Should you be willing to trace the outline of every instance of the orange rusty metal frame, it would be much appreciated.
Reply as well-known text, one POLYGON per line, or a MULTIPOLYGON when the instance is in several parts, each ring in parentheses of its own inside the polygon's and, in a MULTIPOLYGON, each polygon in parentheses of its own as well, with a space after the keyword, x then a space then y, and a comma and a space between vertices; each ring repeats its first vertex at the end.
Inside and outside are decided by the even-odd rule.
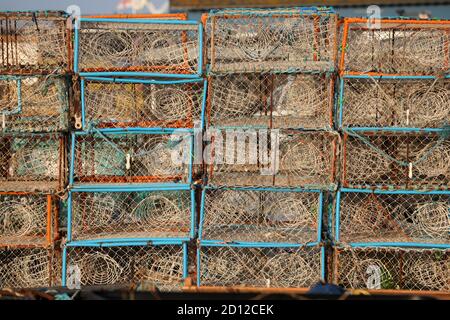
POLYGON ((188 13, 168 13, 166 14, 122 14, 100 15, 86 15, 81 17, 84 18, 107 18, 128 19, 170 19, 187 20, 188 15, 186 14, 188 13))

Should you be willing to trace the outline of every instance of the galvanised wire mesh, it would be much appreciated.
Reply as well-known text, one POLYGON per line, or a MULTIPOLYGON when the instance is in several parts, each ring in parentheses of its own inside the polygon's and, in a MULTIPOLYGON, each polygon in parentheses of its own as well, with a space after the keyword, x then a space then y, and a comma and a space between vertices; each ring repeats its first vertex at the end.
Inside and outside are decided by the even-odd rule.
POLYGON ((379 248, 371 248, 337 248, 334 253, 333 278, 333 282, 347 288, 360 289, 389 289, 435 291, 450 291, 450 250, 430 249, 379 248))
POLYGON ((123 131, 110 133, 98 130, 91 133, 74 134, 74 150, 72 150, 74 159, 72 176, 75 183, 118 183, 141 182, 178 182, 189 183, 191 179, 192 152, 191 147, 192 137, 190 133, 158 133, 123 131))
POLYGON ((2 130, 10 132, 42 132, 63 131, 68 128, 69 96, 68 80, 66 77, 50 75, 42 76, 5 76, 0 76, 0 111, 2 130))
POLYGON ((315 75, 311 74, 280 74, 258 73, 241 73, 210 76, 208 80, 208 100, 206 113, 209 127, 254 127, 324 129, 332 127, 332 118, 334 81, 333 77, 328 74, 315 75))
POLYGON ((449 52, 450 21, 380 19, 369 25, 369 19, 347 18, 344 23, 341 64, 341 72, 376 72, 388 74, 417 74, 422 75, 439 74, 447 71, 449 67, 450 51, 449 52))
POLYGON ((0 288, 33 288, 57 286, 61 284, 61 257, 60 252, 52 248, 34 247, 9 247, 11 248, 2 247, 0 250, 0 288))
POLYGON ((339 207, 339 220, 338 225, 339 237, 338 241, 346 243, 364 243, 368 242, 387 243, 391 242, 445 244, 450 244, 450 193, 410 193, 406 194, 383 192, 374 193, 350 192, 342 192, 339 207))
POLYGON ((66 13, 53 11, 17 12, 0 12, 0 35, 1 39, 0 52, 0 73, 59 73, 66 72, 71 70, 72 51, 71 38, 71 28, 67 22, 67 17, 66 13))
POLYGON ((56 237, 58 232, 57 228, 58 206, 56 197, 51 195, 19 193, 6 193, 0 192, 0 246, 29 245, 42 245, 51 244, 56 237))
POLYGON ((201 239, 212 240, 247 242, 272 242, 295 243, 307 243, 320 241, 321 216, 324 204, 321 193, 302 190, 264 190, 237 188, 225 188, 221 189, 207 188, 205 191, 200 220, 201 239))
POLYGON ((253 186, 304 187, 309 188, 328 187, 334 184, 335 164, 339 136, 331 132, 306 132, 290 130, 281 130, 237 131, 229 130, 223 131, 213 130, 210 134, 204 154, 208 161, 207 171, 209 184, 217 186, 253 186))
POLYGON ((59 190, 64 186, 66 174, 65 143, 65 139, 63 135, 59 134, 1 134, 0 139, 0 191, 46 191, 59 190))
POLYGON ((406 188, 410 189, 419 188, 430 188, 435 189, 448 187, 450 174, 450 144, 445 131, 439 132, 426 132, 422 131, 414 132, 359 132, 347 130, 344 135, 342 179, 344 186, 353 188, 384 187, 406 188))
POLYGON ((191 227, 193 218, 191 192, 190 190, 154 191, 138 192, 71 192, 71 199, 71 240, 129 238, 190 238, 192 232, 191 227))
POLYGON ((222 245, 224 246, 200 246, 198 282, 200 286, 226 286, 261 287, 272 287, 289 288, 308 287, 316 283, 322 278, 321 269, 321 261, 322 249, 318 247, 243 247, 222 245))
POLYGON ((206 50, 210 71, 214 73, 259 72, 271 71, 288 72, 325 72, 334 70, 337 47, 337 15, 329 8, 319 8, 306 9, 300 8, 258 9, 231 9, 212 11, 205 17, 204 21, 206 32, 206 50))
POLYGON ((78 285, 82 286, 103 285, 157 286, 161 291, 170 291, 181 289, 184 283, 183 267, 185 257, 182 245, 161 245, 157 246, 116 246, 106 247, 84 246, 66 247, 67 267, 65 275, 66 285, 78 285))
POLYGON ((165 74, 197 74, 199 70, 201 48, 200 35, 199 31, 201 26, 197 22, 177 21, 166 23, 162 20, 134 19, 113 19, 81 18, 78 33, 79 37, 78 46, 78 71, 83 72, 120 72, 124 71, 135 72, 149 72, 165 74))
POLYGON ((450 79, 441 78, 423 79, 400 78, 396 79, 370 76, 366 78, 344 78, 342 87, 343 99, 341 106, 342 119, 339 126, 346 127, 404 127, 427 128, 439 128, 450 122, 450 79))
POLYGON ((99 128, 112 127, 154 127, 177 128, 194 128, 194 122, 200 122, 205 92, 203 80, 167 81, 144 80, 96 79, 88 78, 83 81, 84 85, 84 109, 85 129, 92 125, 99 128))

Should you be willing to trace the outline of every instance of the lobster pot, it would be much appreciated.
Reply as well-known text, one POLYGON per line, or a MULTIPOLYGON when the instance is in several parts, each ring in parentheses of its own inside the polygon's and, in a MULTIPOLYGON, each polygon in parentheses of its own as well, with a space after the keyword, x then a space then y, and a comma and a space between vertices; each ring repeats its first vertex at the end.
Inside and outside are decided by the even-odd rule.
POLYGON ((160 74, 201 74, 201 25, 195 21, 164 20, 134 19, 110 19, 80 18, 80 29, 74 31, 79 34, 76 44, 78 52, 77 70, 81 72, 148 72, 160 74))
POLYGON ((212 10, 204 20, 206 32, 207 57, 211 73, 262 72, 273 71, 284 72, 333 71, 337 45, 337 16, 331 8, 317 7, 319 8, 290 8, 268 9, 238 9, 212 10))
POLYGON ((365 132, 347 131, 344 135, 343 168, 343 183, 345 187, 357 188, 382 187, 391 186, 399 189, 404 188, 410 189, 419 188, 447 188, 450 184, 450 143, 444 131, 434 132, 419 131, 415 132, 365 132))
POLYGON ((333 278, 333 282, 347 288, 358 289, 369 289, 408 290, 439 291, 446 291, 450 290, 450 249, 413 249, 386 247, 376 247, 358 248, 336 248, 334 252, 333 278))
POLYGON ((0 192, 0 246, 29 245, 50 245, 57 236, 57 232, 58 202, 55 196, 49 195, 22 193, 14 193, 0 192))
POLYGON ((65 137, 59 134, 2 134, 0 138, 0 191, 42 191, 42 192, 61 189, 64 185, 66 172, 65 145, 65 137))
POLYGON ((68 121, 69 103, 68 94, 69 90, 67 77, 61 76, 48 75, 46 76, 0 76, 0 112, 2 117, 1 122, 3 131, 22 132, 46 132, 63 131, 68 129, 68 121))
POLYGON ((345 243, 401 243, 417 243, 450 245, 450 192, 445 191, 425 192, 407 192, 403 193, 392 191, 375 191, 349 190, 341 193, 339 207, 336 218, 338 234, 336 240, 345 243))
POLYGON ((186 269, 184 264, 187 259, 187 247, 183 245, 136 245, 124 246, 117 244, 90 246, 68 246, 65 250, 66 266, 63 285, 72 288, 99 285, 115 285, 138 286, 144 290, 150 290, 153 286, 163 291, 171 291, 180 290, 184 283, 186 269))
POLYGON ((332 127, 333 92, 334 80, 329 74, 280 74, 258 73, 243 73, 237 74, 210 76, 208 81, 209 95, 207 109, 207 118, 209 127, 222 128, 232 127, 249 128, 292 128, 323 129, 332 127))
POLYGON ((223 241, 258 242, 300 243, 321 242, 321 232, 322 215, 324 204, 324 196, 322 192, 299 189, 286 190, 282 189, 226 188, 213 188, 207 187, 203 192, 200 222, 201 239, 223 241))
POLYGON ((73 135, 73 169, 71 175, 71 181, 77 183, 104 183, 165 182, 190 183, 191 179, 192 159, 192 133, 158 133, 154 131, 129 131, 96 131, 92 133, 78 132, 73 135))
POLYGON ((287 247, 247 247, 236 245, 221 245, 212 246, 203 245, 199 248, 198 271, 198 286, 213 286, 230 287, 234 286, 253 287, 267 287, 290 288, 309 287, 322 279, 324 275, 322 270, 324 255, 324 248, 316 247, 295 246, 287 247))
POLYGON ((109 78, 93 80, 88 79, 82 79, 84 112, 83 117, 85 130, 93 125, 98 128, 115 127, 155 127, 178 128, 193 128, 195 123, 200 123, 205 92, 203 80, 185 80, 170 81, 117 79, 109 78))
POLYGON ((211 143, 205 147, 204 154, 209 164, 208 173, 209 183, 216 186, 265 186, 288 187, 326 188, 334 183, 335 160, 336 154, 337 135, 327 132, 305 132, 290 130, 265 130, 243 131, 228 130, 224 131, 212 130, 210 137, 211 143))
POLYGON ((195 206, 194 192, 187 188, 162 191, 151 189, 147 191, 128 191, 124 188, 115 190, 79 192, 75 190, 68 196, 71 201, 71 209, 69 213, 71 217, 71 240, 96 239, 149 238, 153 239, 158 238, 172 239, 177 238, 184 238, 189 239, 193 232, 192 227, 194 214, 192 210, 195 206))
POLYGON ((427 79, 416 77, 395 78, 344 76, 341 85, 342 100, 340 106, 341 117, 340 122, 340 127, 376 127, 380 128, 399 127, 430 128, 440 128, 450 121, 450 78, 437 78, 431 77, 427 79))
POLYGON ((440 73, 447 70, 450 56, 449 51, 450 21, 430 21, 385 19, 377 20, 373 23, 369 23, 369 19, 347 18, 344 22, 343 40, 342 47, 346 49, 342 51, 341 70, 352 72, 375 72, 389 74, 415 74, 426 75, 440 73))
POLYGON ((20 247, 0 247, 0 288, 35 288, 57 286, 61 284, 61 257, 60 252, 51 248, 37 247, 29 246, 31 247, 22 246, 20 247))

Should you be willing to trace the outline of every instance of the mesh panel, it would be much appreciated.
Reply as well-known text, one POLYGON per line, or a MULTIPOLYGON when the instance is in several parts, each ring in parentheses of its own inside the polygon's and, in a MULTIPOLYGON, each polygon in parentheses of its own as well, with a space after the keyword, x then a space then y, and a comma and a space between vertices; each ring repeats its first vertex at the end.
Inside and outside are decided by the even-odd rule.
POLYGON ((344 101, 342 125, 348 127, 392 127, 438 128, 450 122, 450 94, 450 80, 409 80, 405 79, 393 80, 369 78, 370 79, 345 79, 343 91, 343 97, 344 101))
POLYGON ((75 166, 74 181, 79 182, 104 183, 125 182, 161 182, 168 181, 189 183, 189 174, 190 152, 191 136, 187 134, 164 134, 128 133, 124 134, 111 133, 106 134, 98 131, 92 134, 77 135, 75 149, 75 166))
POLYGON ((36 248, 14 248, 8 249, 4 248, 0 248, 0 288, 31 288, 55 286, 60 285, 61 273, 60 265, 61 267, 60 253, 52 249, 36 248))
POLYGON ((333 71, 336 47, 337 15, 328 13, 318 14, 302 14, 299 8, 286 9, 260 10, 237 9, 217 12, 209 14, 206 21, 207 47, 207 54, 212 72, 225 73, 243 72, 284 71, 295 72, 302 71, 333 71))
POLYGON ((179 127, 190 128, 194 126, 194 121, 199 121, 202 108, 203 90, 203 82, 197 83, 165 84, 124 83, 87 81, 85 91, 85 113, 86 122, 95 124, 99 127, 164 127, 174 128, 179 127))
POLYGON ((450 243, 450 193, 443 195, 419 194, 391 194, 355 193, 347 192, 342 194, 340 209, 340 241, 345 242, 405 242, 450 243))
POLYGON ((414 23, 403 23, 391 22, 387 20, 381 20, 380 28, 368 29, 367 22, 361 23, 349 23, 347 43, 344 51, 345 57, 345 63, 343 70, 361 72, 374 72, 404 74, 429 74, 440 73, 449 68, 448 62, 450 57, 449 48, 450 24, 443 23, 427 24, 418 22, 414 23))
POLYGON ((435 188, 448 186, 450 174, 450 142, 436 133, 402 133, 390 134, 386 133, 380 134, 350 132, 344 136, 343 175, 344 185, 352 187, 385 186, 394 186, 406 188, 425 187, 435 188))
POLYGON ((305 243, 317 241, 318 237, 318 220, 321 203, 319 201, 319 193, 305 192, 277 192, 271 191, 206 189, 201 238, 206 239, 228 241, 305 243))
POLYGON ((99 71, 145 71, 163 73, 173 73, 192 74, 197 73, 199 56, 199 42, 198 25, 178 24, 134 23, 94 22, 83 21, 79 31, 79 69, 84 72, 99 71))
POLYGON ((219 247, 211 247, 201 246, 200 257, 200 281, 202 286, 238 286, 261 287, 309 287, 321 279, 321 273, 320 248, 311 247, 293 248, 254 248, 232 247, 227 246, 219 247))
POLYGON ((330 76, 322 75, 311 75, 259 74, 250 73, 208 77, 209 93, 207 114, 209 125, 213 127, 260 127, 283 128, 330 128, 332 120, 331 116, 333 89, 333 81, 330 76))
POLYGON ((3 131, 15 131, 19 132, 29 131, 33 132, 62 131, 67 129, 68 125, 68 89, 66 77, 44 76, 34 76, 18 77, 0 76, 0 112, 3 131))
POLYGON ((162 191, 140 192, 78 192, 72 193, 72 239, 125 238, 174 238, 189 237, 191 221, 191 205, 190 190, 186 191, 162 191))
POLYGON ((355 248, 351 249, 337 249, 335 252, 335 259, 334 282, 348 288, 363 289, 363 288, 374 289, 428 290, 446 291, 450 290, 450 257, 449 250, 399 249, 401 248, 355 248))
POLYGON ((183 284, 183 251, 181 246, 167 245, 162 246, 102 247, 67 247, 67 268, 66 280, 69 285, 71 281, 79 282, 81 286, 98 285, 140 285, 156 286, 161 290, 173 290, 180 289, 183 284))

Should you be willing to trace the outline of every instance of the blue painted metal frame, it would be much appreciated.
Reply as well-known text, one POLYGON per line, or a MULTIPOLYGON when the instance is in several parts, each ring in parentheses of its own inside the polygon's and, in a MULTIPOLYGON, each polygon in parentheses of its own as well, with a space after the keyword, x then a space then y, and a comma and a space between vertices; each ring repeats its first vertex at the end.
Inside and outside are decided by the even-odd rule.
POLYGON ((212 16, 231 15, 236 14, 243 15, 270 16, 283 14, 284 15, 293 15, 300 14, 304 15, 327 14, 337 14, 334 8, 330 6, 306 6, 304 7, 280 8, 276 8, 269 10, 262 8, 242 8, 220 9, 211 9, 208 14, 212 16))
POLYGON ((182 79, 194 79, 202 76, 203 72, 203 26, 200 22, 192 20, 175 20, 153 19, 139 19, 117 18, 77 18, 77 22, 80 28, 75 28, 74 37, 74 72, 77 73, 81 76, 104 76, 108 77, 115 76, 127 76, 132 77, 136 76, 149 77, 177 78, 182 79), (196 74, 182 74, 168 73, 146 72, 139 72, 125 71, 119 72, 115 71, 109 72, 79 72, 79 29, 82 28, 82 22, 116 23, 139 24, 159 24, 192 25, 198 25, 198 41, 199 45, 198 62, 198 68, 196 74))

